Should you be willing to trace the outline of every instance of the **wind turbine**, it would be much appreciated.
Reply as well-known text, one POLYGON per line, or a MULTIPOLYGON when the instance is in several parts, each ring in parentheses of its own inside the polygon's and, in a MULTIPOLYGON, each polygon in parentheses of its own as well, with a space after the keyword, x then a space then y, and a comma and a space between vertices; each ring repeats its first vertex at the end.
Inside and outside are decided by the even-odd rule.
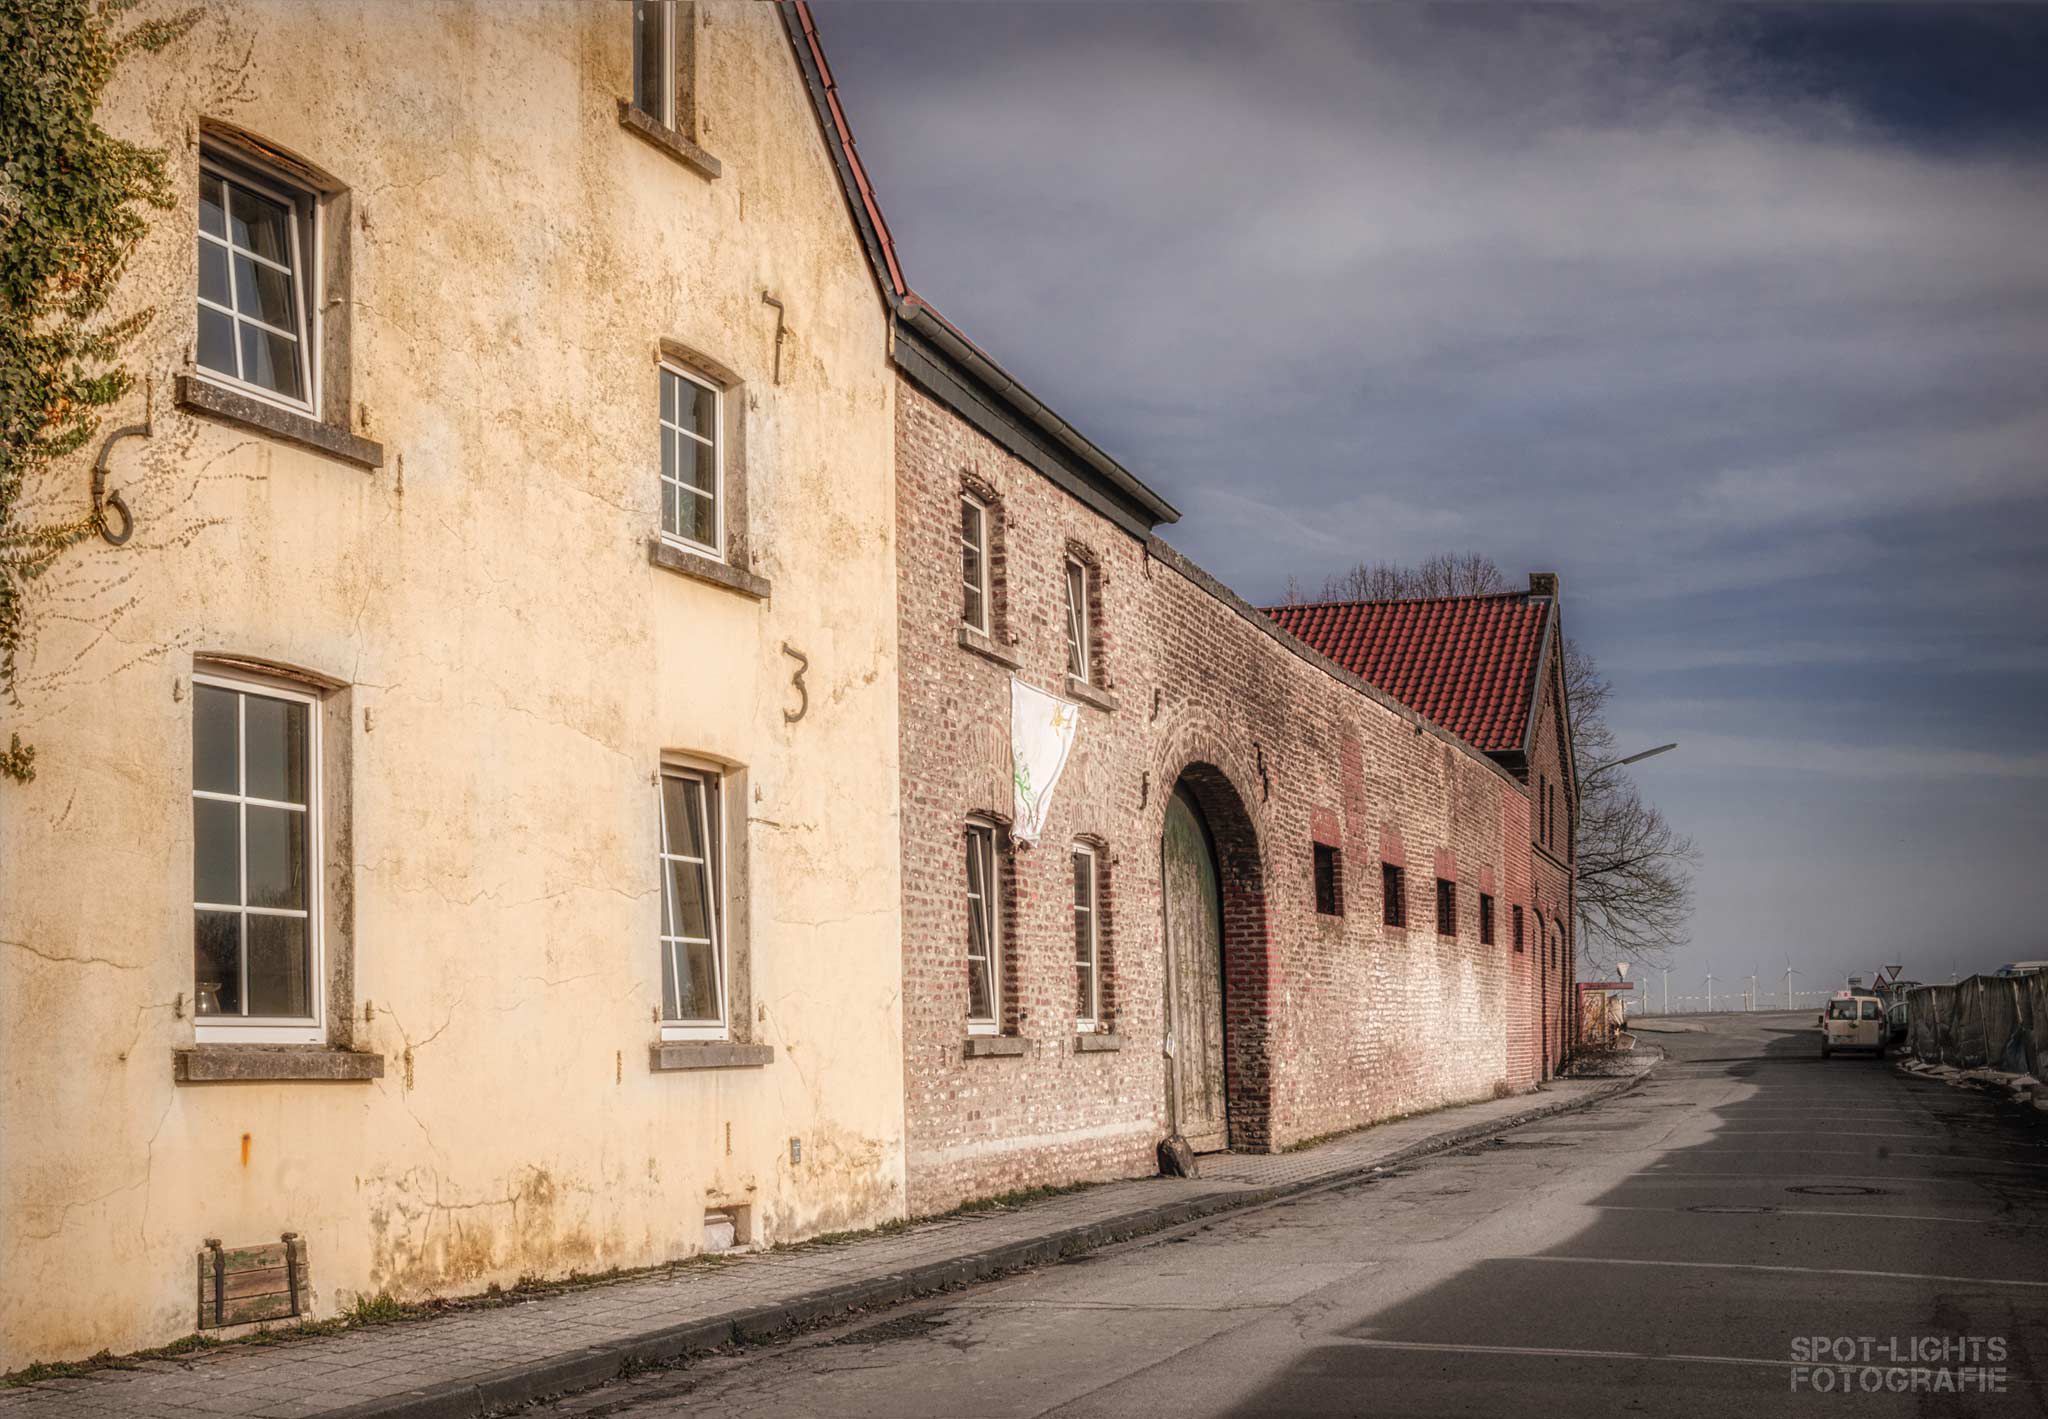
POLYGON ((1785 974, 1785 1007, 1788 1011, 1793 1009, 1791 983, 1794 976, 1804 974, 1795 971, 1790 965, 1788 956, 1785 974))
POLYGON ((1707 1013, 1713 1013, 1713 993, 1712 988, 1715 978, 1712 973, 1708 973, 1705 979, 1707 994, 1707 1013))

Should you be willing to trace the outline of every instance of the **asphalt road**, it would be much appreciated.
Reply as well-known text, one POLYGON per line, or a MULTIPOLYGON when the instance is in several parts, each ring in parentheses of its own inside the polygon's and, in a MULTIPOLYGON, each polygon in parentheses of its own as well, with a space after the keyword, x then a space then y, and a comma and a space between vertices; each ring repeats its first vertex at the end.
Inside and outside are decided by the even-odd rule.
POLYGON ((1139 1241, 686 1371, 647 1375, 553 1406, 560 1415, 900 1416, 1601 1415, 2048 1415, 2048 1126, 2039 1113, 1907 1076, 1872 1058, 1819 1059, 1812 1014, 1714 1017, 1702 1033, 1656 1036, 1672 1056, 1650 1081, 1618 1099, 1363 1181, 1139 1241))

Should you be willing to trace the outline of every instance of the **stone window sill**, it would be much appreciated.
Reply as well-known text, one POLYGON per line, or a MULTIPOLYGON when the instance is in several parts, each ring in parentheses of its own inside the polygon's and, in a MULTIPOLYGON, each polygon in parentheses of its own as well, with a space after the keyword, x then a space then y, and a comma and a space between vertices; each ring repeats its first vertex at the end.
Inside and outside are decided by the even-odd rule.
POLYGON ((968 1035, 964 1041, 964 1058, 1005 1057, 1017 1057, 1026 1053, 1026 1041, 1020 1036, 989 1035, 968 1035))
POLYGON ((382 445, 301 413, 292 412, 188 374, 177 376, 174 400, 180 408, 206 417, 248 428, 371 470, 379 469, 385 460, 382 445))
POLYGON ((998 645, 991 636, 963 625, 958 627, 958 643, 960 647, 1012 671, 1019 669, 1021 662, 998 645))
POLYGON ((774 1051, 772 1045, 738 1043, 726 1041, 661 1041, 650 1045, 650 1067, 653 1072, 666 1072, 715 1069, 760 1068, 772 1062, 774 1051))
POLYGON ((1091 1031, 1075 1033, 1075 1052, 1079 1053, 1120 1051, 1122 1047, 1121 1036, 1113 1032, 1091 1031))
POLYGON ((182 1084, 261 1082, 366 1082, 384 1077, 384 1056, 324 1046, 207 1044, 173 1050, 175 1082, 182 1084))
POLYGON ((771 594, 771 584, 766 578, 698 553, 692 552, 655 537, 650 542, 650 561, 654 565, 690 578, 733 591, 758 601, 767 601, 771 594))
POLYGON ((721 162, 694 142, 675 130, 658 122, 625 99, 619 99, 620 124, 626 129, 706 179, 716 179, 721 173, 721 162))
POLYGON ((1102 688, 1078 679, 1070 674, 1065 677, 1065 689, 1068 696, 1108 713, 1114 713, 1118 707, 1116 699, 1102 688))

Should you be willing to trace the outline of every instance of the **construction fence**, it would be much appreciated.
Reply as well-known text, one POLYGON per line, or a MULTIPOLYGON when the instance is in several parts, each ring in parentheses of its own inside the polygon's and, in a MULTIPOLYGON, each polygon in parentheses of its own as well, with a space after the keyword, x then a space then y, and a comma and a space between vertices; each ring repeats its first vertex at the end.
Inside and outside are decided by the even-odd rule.
POLYGON ((1919 1060, 1965 1068, 1988 1068, 2042 1078, 2042 1050, 2048 1042, 2048 972, 2019 977, 1975 976, 1953 985, 1920 987, 1908 992, 1908 1048, 1919 1060))

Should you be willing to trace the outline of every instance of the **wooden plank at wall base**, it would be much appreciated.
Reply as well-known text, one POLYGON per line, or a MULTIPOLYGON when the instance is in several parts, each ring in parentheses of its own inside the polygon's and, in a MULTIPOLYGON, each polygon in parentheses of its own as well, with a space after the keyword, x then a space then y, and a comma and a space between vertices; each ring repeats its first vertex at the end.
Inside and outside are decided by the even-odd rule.
POLYGON ((290 1296, 289 1268, 281 1264, 273 1267, 254 1267, 235 1272, 230 1272, 224 1277, 223 1298, 230 1301, 260 1296, 281 1295, 290 1296))
POLYGON ((304 1240, 296 1233, 287 1233, 278 1243, 226 1248, 213 1238, 196 1254, 199 1329, 210 1330, 302 1315, 311 1289, 304 1240))

